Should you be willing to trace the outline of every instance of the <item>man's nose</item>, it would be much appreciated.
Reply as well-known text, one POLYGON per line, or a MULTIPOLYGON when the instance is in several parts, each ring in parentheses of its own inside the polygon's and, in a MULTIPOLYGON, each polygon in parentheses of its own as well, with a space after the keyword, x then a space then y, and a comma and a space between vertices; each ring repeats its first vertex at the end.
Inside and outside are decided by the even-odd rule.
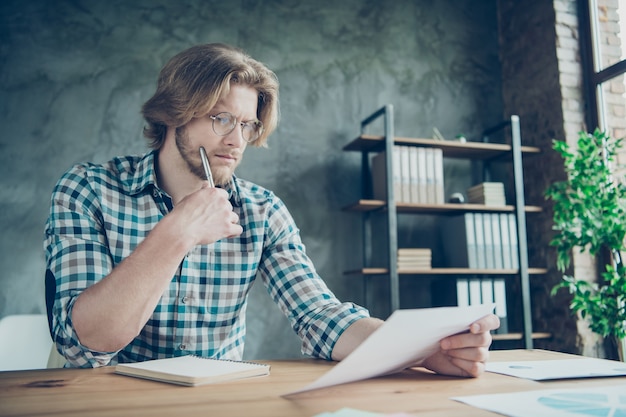
POLYGON ((226 144, 230 146, 239 147, 246 143, 245 139, 243 137, 243 132, 242 125, 238 122, 233 130, 228 134, 224 136, 223 141, 226 144))

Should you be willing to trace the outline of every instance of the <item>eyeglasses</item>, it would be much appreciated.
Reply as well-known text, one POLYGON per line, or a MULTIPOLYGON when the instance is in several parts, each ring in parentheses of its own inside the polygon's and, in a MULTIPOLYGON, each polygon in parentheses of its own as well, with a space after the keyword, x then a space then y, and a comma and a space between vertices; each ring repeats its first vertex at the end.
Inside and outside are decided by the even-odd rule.
MULTIPOLYGON (((228 112, 221 112, 217 114, 208 116, 212 119, 212 128, 215 133, 220 136, 225 136, 231 133, 235 128, 238 122, 236 117, 232 114, 228 112)), ((263 125, 261 121, 257 120, 253 120, 254 121, 239 122, 241 129, 243 138, 246 142, 251 143, 257 140, 263 131, 263 125)))

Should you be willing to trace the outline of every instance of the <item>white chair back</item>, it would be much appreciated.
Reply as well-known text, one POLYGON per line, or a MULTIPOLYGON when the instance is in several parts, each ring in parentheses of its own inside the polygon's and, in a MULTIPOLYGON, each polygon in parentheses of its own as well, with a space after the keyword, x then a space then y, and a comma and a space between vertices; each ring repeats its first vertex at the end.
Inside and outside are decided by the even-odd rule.
POLYGON ((48 366, 48 361, 53 343, 49 331, 47 317, 45 314, 24 314, 22 315, 11 315, 3 317, 0 321, 0 371, 35 369, 44 369, 48 366))

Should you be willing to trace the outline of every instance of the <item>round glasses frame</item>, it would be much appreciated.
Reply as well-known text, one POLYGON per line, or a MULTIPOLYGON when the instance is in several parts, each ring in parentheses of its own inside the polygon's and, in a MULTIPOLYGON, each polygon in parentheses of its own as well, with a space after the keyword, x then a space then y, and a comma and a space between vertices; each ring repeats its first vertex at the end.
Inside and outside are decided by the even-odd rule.
POLYGON ((228 112, 221 112, 214 115, 208 115, 212 120, 212 128, 215 133, 220 136, 225 136, 231 133, 239 123, 241 127, 242 137, 246 142, 251 143, 257 140, 260 136, 263 130, 263 125, 261 121, 257 120, 241 122, 238 122, 237 118, 232 114, 228 112))

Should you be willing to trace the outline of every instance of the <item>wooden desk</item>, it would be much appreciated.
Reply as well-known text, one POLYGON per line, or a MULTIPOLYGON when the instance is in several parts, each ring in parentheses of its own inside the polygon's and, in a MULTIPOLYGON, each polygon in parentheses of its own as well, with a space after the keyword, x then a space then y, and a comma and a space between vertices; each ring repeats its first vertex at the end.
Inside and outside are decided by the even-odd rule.
MULTIPOLYGON (((343 407, 347 407, 384 413, 401 412, 423 416, 494 416, 494 414, 450 400, 451 396, 458 396, 539 389, 625 384, 626 377, 586 379, 542 383, 495 374, 487 373, 476 379, 453 378, 435 375, 422 370, 408 370, 400 374, 337 386, 301 394, 287 400, 280 395, 308 384, 328 370, 333 364, 325 361, 309 360, 288 361, 258 361, 272 364, 271 376, 197 387, 185 387, 116 375, 111 367, 95 369, 56 369, 29 371, 0 372, 0 416, 78 416, 82 417, 103 416, 186 416, 227 416, 310 417, 325 411, 335 411, 343 407)), ((514 350, 492 352, 492 360, 533 360, 567 358, 572 356, 547 351, 514 350)))

